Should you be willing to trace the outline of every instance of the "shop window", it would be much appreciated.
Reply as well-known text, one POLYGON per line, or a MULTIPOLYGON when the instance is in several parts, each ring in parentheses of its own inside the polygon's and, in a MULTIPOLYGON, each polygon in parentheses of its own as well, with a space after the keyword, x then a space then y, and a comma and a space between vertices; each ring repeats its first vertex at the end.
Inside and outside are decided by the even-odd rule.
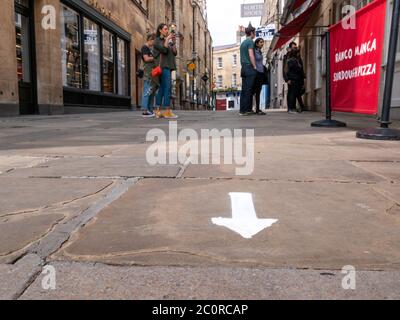
POLYGON ((118 94, 128 96, 128 67, 127 50, 127 46, 125 41, 119 38, 118 38, 117 42, 118 52, 118 94))
POLYGON ((130 77, 129 62, 129 41, 123 40, 123 36, 112 28, 102 24, 93 17, 88 14, 77 12, 63 4, 61 14, 62 37, 61 41, 62 57, 62 67, 63 83, 64 87, 115 94, 123 96, 129 96, 129 81, 130 77))
POLYGON ((100 57, 99 34, 99 28, 97 24, 86 18, 84 18, 84 55, 83 59, 84 79, 84 89, 95 91, 101 91, 100 63, 100 57))
POLYGON ((104 92, 109 93, 114 93, 115 73, 114 47, 114 35, 107 30, 103 30, 103 69, 102 67, 103 73, 103 84, 104 92))
POLYGON ((17 67, 17 71, 18 79, 20 82, 31 83, 30 66, 30 53, 29 49, 30 45, 29 40, 29 18, 17 13, 15 15, 16 37, 16 45, 17 67))
POLYGON ((61 14, 62 32, 61 48, 62 50, 62 70, 64 86, 77 88, 81 88, 81 62, 79 28, 79 15, 74 11, 65 6, 62 6, 61 14))

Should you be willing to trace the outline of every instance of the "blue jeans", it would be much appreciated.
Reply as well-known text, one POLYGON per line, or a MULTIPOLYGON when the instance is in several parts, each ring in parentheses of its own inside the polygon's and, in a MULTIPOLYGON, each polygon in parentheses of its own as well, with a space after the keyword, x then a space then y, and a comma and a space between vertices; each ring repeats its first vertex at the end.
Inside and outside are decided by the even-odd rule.
POLYGON ((154 92, 151 92, 152 86, 152 80, 145 80, 144 82, 143 95, 141 104, 142 108, 142 111, 147 111, 152 112, 153 110, 155 94, 154 92))
POLYGON ((160 83, 160 87, 158 93, 156 97, 156 105, 159 109, 163 106, 166 108, 170 108, 171 104, 172 84, 172 73, 170 69, 164 68, 161 76, 160 83))

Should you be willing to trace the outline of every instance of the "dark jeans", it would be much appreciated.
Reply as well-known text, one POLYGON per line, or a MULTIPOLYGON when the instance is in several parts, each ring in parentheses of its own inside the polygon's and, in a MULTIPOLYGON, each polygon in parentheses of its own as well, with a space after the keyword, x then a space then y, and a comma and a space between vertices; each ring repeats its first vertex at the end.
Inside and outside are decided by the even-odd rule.
POLYGON ((301 92, 303 88, 304 84, 305 83, 294 81, 293 80, 291 85, 288 85, 288 95, 287 99, 288 105, 288 111, 292 111, 296 110, 296 102, 299 101, 301 108, 304 109, 304 104, 302 98, 301 92))
POLYGON ((242 75, 242 89, 240 103, 240 112, 243 113, 251 112, 253 107, 254 86, 257 74, 257 71, 250 65, 243 65, 242 68, 241 77, 242 75))
POLYGON ((256 100, 256 112, 260 111, 261 92, 264 84, 264 77, 265 79, 264 73, 257 72, 257 74, 254 87, 254 92, 256 100))

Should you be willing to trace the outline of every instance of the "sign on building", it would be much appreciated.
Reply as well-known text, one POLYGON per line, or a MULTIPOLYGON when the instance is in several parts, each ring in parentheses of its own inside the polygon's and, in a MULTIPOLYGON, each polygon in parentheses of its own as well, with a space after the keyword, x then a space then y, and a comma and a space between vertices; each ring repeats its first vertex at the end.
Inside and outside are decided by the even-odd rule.
POLYGON ((98 31, 96 30, 85 30, 84 33, 84 41, 85 45, 93 46, 97 46, 98 44, 98 31))
POLYGON ((244 18, 255 17, 259 17, 263 16, 264 12, 264 3, 255 3, 251 4, 242 4, 241 7, 241 17, 244 18))
POLYGON ((264 39, 266 41, 272 41, 274 36, 276 32, 276 26, 272 24, 271 25, 259 27, 256 31, 256 37, 264 39))
POLYGON ((333 26, 329 29, 331 36, 331 48, 330 52, 331 60, 331 85, 332 107, 334 111, 366 114, 373 115, 378 113, 378 102, 381 73, 382 55, 384 44, 385 33, 386 4, 386 0, 378 0, 356 12, 357 25, 357 29, 344 29, 341 22, 333 26))

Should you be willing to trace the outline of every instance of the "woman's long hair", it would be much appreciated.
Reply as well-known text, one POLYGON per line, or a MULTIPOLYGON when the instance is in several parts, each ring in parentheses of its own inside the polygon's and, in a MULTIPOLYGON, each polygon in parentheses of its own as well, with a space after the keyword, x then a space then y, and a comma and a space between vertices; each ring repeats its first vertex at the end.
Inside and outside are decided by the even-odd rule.
POLYGON ((261 41, 265 41, 261 38, 257 38, 255 42, 255 45, 258 50, 258 45, 261 41))
POLYGON ((166 26, 168 25, 166 23, 162 23, 158 26, 157 31, 157 37, 161 37, 161 30, 166 26))

